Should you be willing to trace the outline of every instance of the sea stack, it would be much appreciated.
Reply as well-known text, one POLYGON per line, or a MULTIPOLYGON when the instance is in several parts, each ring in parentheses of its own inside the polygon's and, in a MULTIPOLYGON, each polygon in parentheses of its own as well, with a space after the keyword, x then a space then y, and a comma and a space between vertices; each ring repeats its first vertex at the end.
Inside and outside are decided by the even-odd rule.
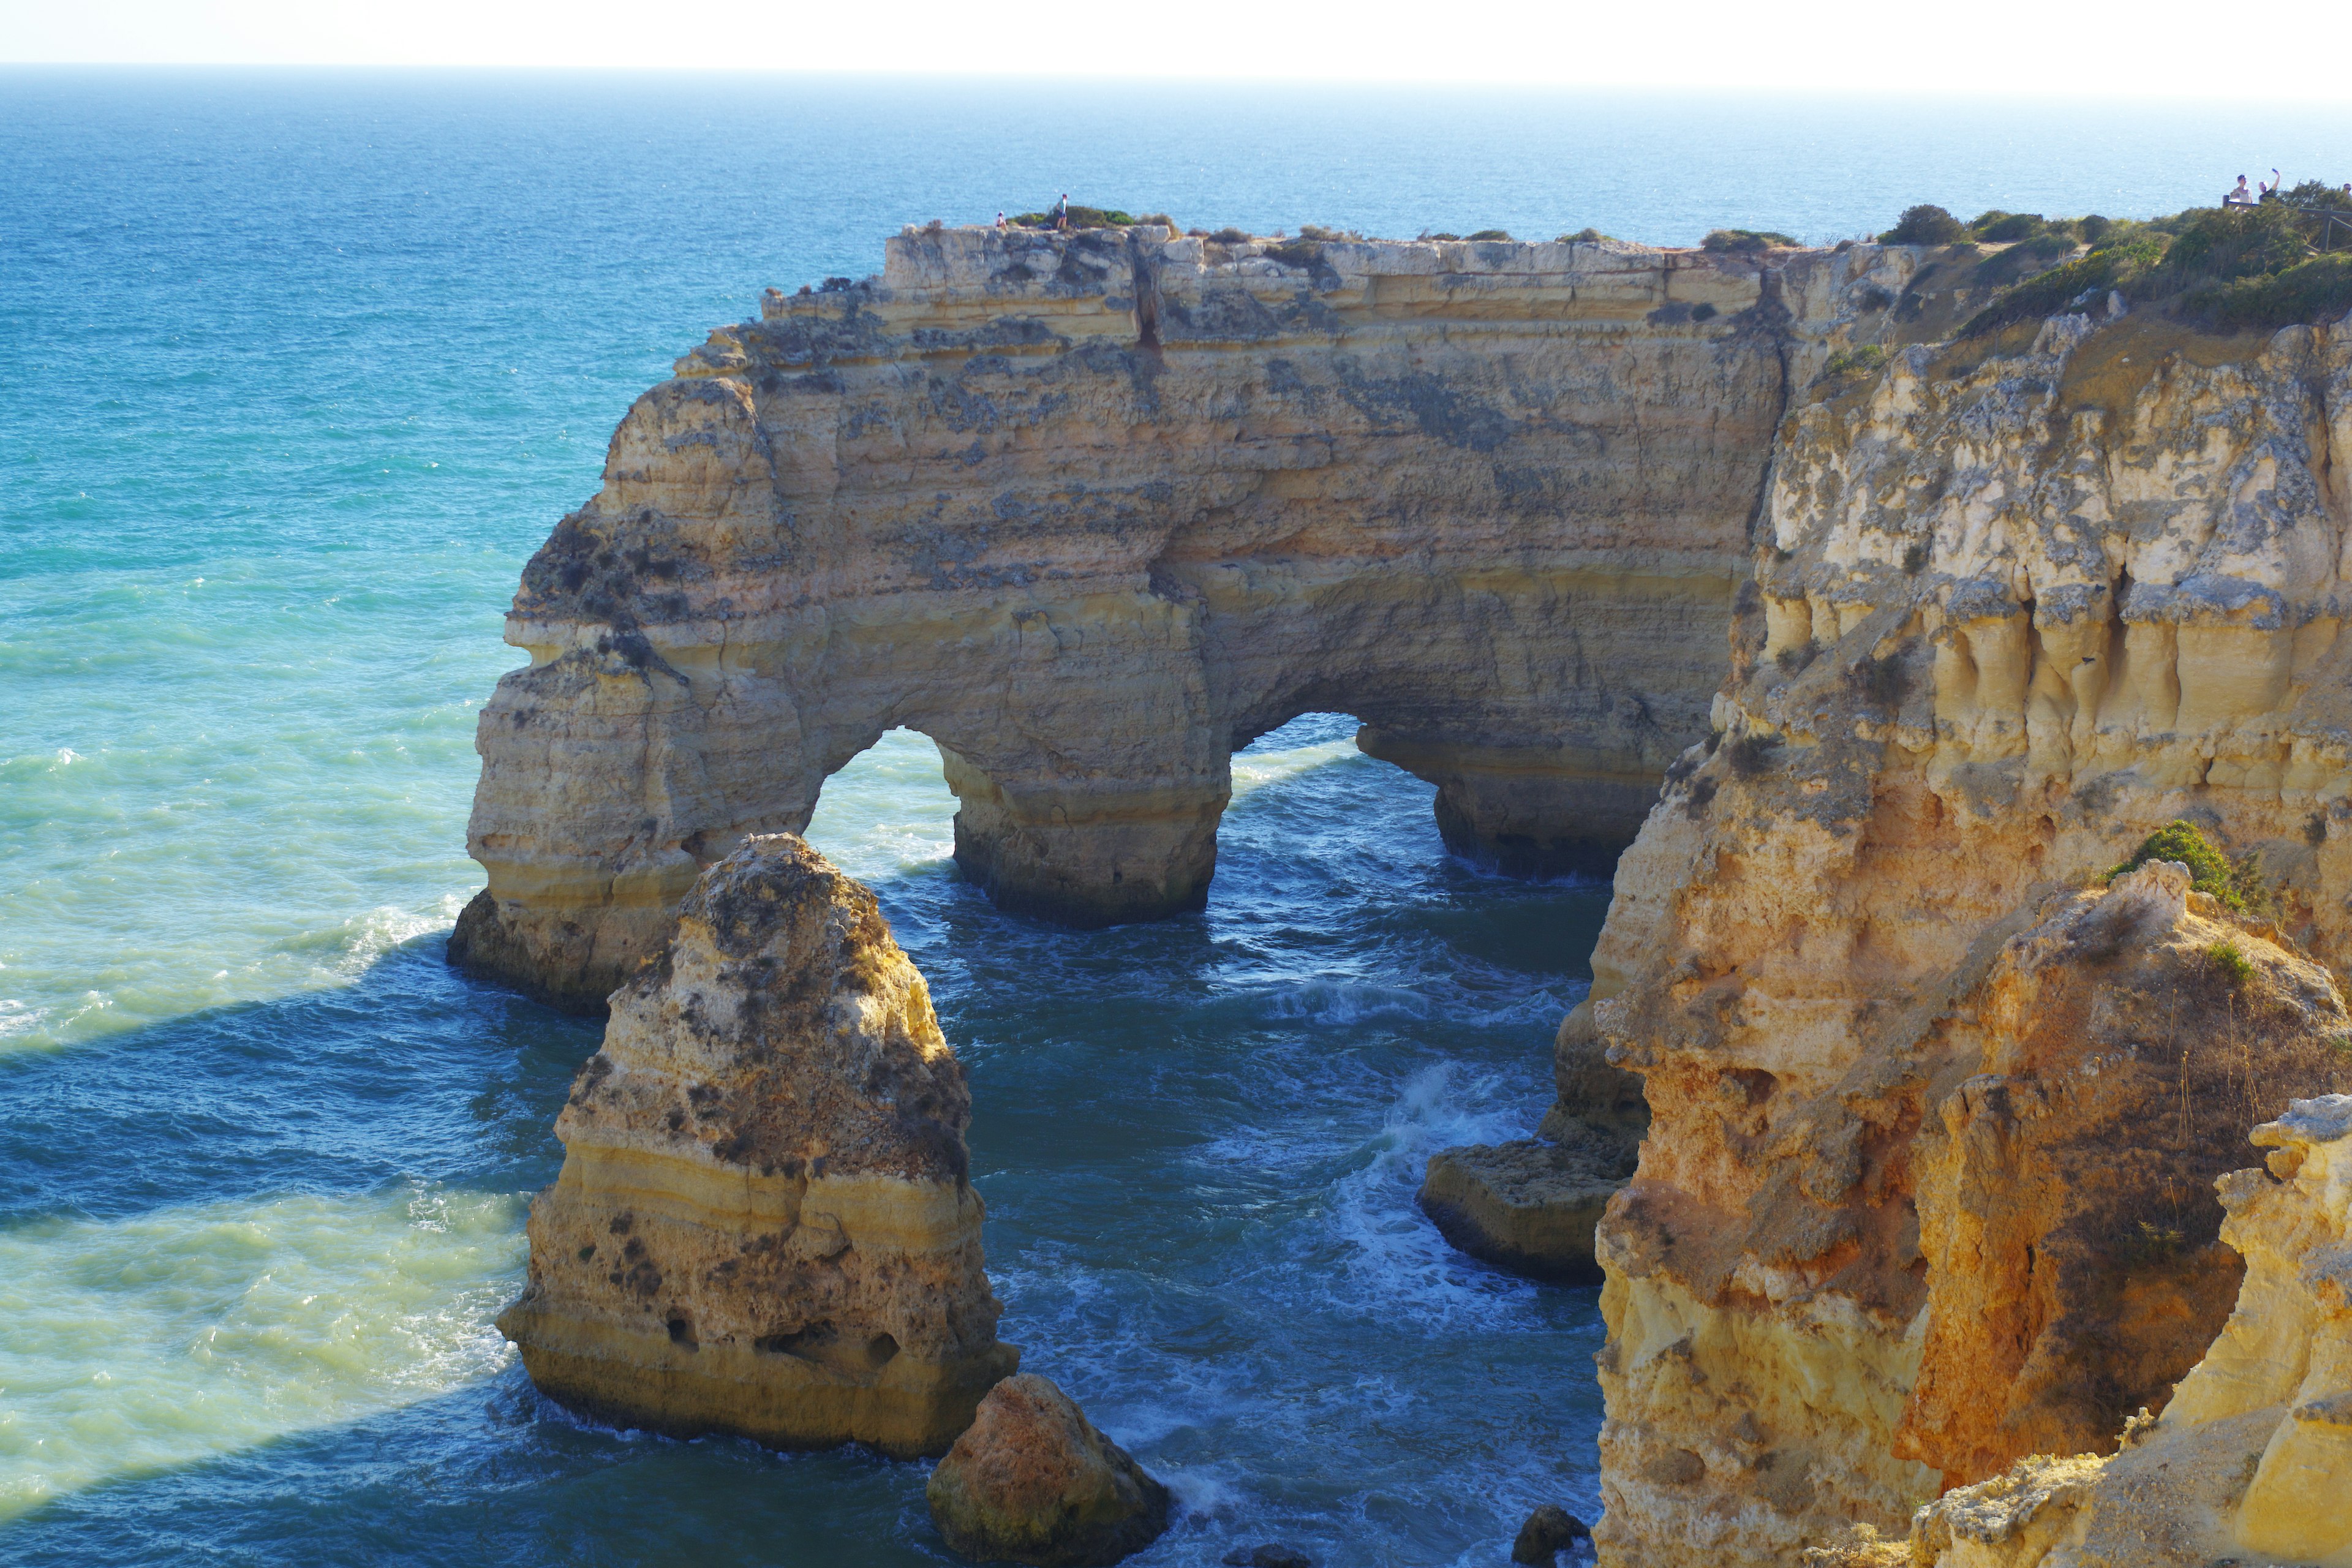
POLYGON ((1000 1309, 982 1270, 982 1203, 968 1181, 966 1079, 936 1023, 924 980, 895 942, 872 894, 792 835, 752 837, 698 879, 667 945, 614 995, 604 1047, 581 1071, 556 1129, 567 1150, 559 1180, 532 1204, 529 1286, 499 1321, 541 1391, 595 1418, 678 1436, 724 1432, 789 1448, 860 1442, 897 1457, 942 1453, 971 1423, 981 1397, 1017 1367, 1018 1352, 994 1337, 1000 1309))

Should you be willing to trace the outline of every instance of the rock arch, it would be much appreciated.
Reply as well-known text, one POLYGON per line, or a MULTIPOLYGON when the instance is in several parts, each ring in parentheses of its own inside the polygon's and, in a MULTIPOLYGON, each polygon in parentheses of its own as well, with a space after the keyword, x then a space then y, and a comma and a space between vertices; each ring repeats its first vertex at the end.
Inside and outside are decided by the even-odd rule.
POLYGON ((761 321, 719 330, 623 419, 596 498, 563 521, 527 568, 507 629, 532 663, 505 677, 478 721, 483 768, 468 842, 490 878, 453 935, 452 960, 565 1004, 593 1006, 658 941, 696 874, 751 833, 804 828, 824 779, 894 725, 932 736, 959 799, 957 858, 1003 905, 1084 925, 1164 916, 1205 900, 1234 749, 1296 713, 1323 709, 1361 715, 1363 748, 1433 783, 1448 843, 1519 871, 1608 865, 1633 835, 1673 756, 1705 731, 1800 321, 1852 279, 1846 257, 1762 259, 1604 245, 1323 243, 1313 249, 1111 235, 910 229, 890 243, 886 273, 856 287, 768 297, 761 321))

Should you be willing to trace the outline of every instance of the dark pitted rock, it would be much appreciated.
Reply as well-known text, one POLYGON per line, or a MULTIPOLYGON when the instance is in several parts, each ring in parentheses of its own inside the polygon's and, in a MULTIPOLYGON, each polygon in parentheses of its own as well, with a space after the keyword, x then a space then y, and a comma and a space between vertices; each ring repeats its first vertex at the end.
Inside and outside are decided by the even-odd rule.
POLYGON ((1511 1555, 1513 1563, 1522 1564, 1550 1565, 1556 1563, 1558 1553, 1580 1540, 1590 1541, 1590 1531, 1581 1521, 1555 1503, 1538 1506, 1523 1525, 1515 1541, 1511 1555))
POLYGON ((968 1180, 969 1086, 936 1021, 924 980, 894 941, 873 895, 792 835, 752 837, 698 878, 661 953, 614 995, 602 1048, 581 1071, 555 1129, 566 1151, 559 1179, 530 1207, 529 1284, 498 1321, 541 1392, 590 1417, 686 1437, 719 1432, 791 1448, 862 1442, 898 1457, 943 1454, 1019 1354, 995 1337, 1000 1308, 983 1271, 982 1200, 968 1180))
POLYGON ((1315 1568, 1314 1560, 1297 1549, 1278 1543, 1264 1543, 1250 1549, 1238 1549, 1226 1554, 1221 1561, 1227 1568, 1315 1568))
POLYGON ((1056 1385, 1042 1376, 1025 1373, 1002 1381, 981 1404, 972 1426, 955 1443, 929 1482, 927 1494, 932 1518, 949 1547, 977 1561, 1009 1561, 1041 1568, 1097 1568, 1121 1561, 1156 1540, 1168 1526, 1171 1506, 1168 1490, 1097 1428, 1056 1385))
POLYGON ((1633 1173, 1632 1144, 1592 1133, 1558 1144, 1529 1139, 1494 1146, 1465 1146, 1442 1151, 1431 1158, 1417 1202, 1451 1245, 1483 1261, 1537 1279, 1571 1283, 1598 1283, 1601 1276, 1593 1254, 1593 1232, 1606 1204, 1633 1173))

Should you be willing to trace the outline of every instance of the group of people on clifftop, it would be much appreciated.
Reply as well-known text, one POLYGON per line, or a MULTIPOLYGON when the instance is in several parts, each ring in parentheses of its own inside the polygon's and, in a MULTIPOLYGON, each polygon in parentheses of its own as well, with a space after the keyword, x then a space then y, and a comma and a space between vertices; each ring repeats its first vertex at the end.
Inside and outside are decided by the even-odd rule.
MULTIPOLYGON (((2238 176, 2235 186, 2224 195, 2222 203, 2223 206, 2252 206, 2278 199, 2284 184, 2280 170, 2273 167, 2272 181, 2259 184, 2250 191, 2247 176, 2242 174, 2238 176)), ((2352 199, 2352 182, 2347 182, 2340 189, 2344 195, 2352 199)))

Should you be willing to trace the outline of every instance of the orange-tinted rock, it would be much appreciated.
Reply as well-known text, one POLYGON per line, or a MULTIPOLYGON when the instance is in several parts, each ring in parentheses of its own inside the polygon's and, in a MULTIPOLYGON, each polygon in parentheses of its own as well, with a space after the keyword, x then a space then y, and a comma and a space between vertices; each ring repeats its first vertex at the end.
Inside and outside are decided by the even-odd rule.
POLYGON ((1955 1490, 1918 1512, 1906 1557, 1916 1568, 2154 1568, 2230 1562, 2352 1566, 2352 1095, 2296 1100, 2286 1115, 2254 1131, 2254 1142, 2273 1148, 2266 1169, 2241 1170, 2221 1179, 2224 1242, 2245 1258, 2245 1280, 2226 1326, 2155 1421, 2135 1420, 2118 1454, 2028 1457, 1995 1478, 1955 1490))
POLYGON ((2204 1184, 2227 1160, 2225 1130, 2341 1083, 2342 1058, 2315 1052, 2332 994, 2256 1017, 2190 1002, 2198 948, 2234 941, 2267 998, 2352 963, 2352 521, 2337 479, 2352 458, 2352 329, 2340 324, 2224 340, 2105 313, 2063 317, 2005 339, 1898 349, 1881 371, 1818 384, 1785 422, 1713 741, 1684 756, 1618 872, 1612 912, 1594 957, 1593 1020, 1615 1063, 1641 1073, 1653 1118, 1638 1173, 1603 1217, 1603 1516, 1594 1530, 1604 1561, 1655 1568, 1789 1561, 1853 1522, 1895 1537, 1920 1504, 2037 1445, 2110 1442, 2129 1401, 2178 1374, 2230 1291, 2204 1184), (2273 905, 2260 920, 2191 908, 2171 933, 2116 956, 2115 995, 2090 953, 2029 973, 2006 944, 2051 922, 2154 829, 2185 817, 2231 858, 2258 854, 2273 905))
POLYGON ((2100 892, 2058 896, 2041 924, 2007 942, 1990 974, 1937 1032, 1943 1065, 1926 1094, 1932 1112, 1913 1150, 1928 1290, 1920 1375, 1895 1440, 1895 1452, 1938 1469, 1951 1484, 1992 1475, 2025 1455, 2110 1451, 2126 1417, 2143 1406, 2158 1412, 2227 1320, 2243 1271, 2240 1257, 2218 1237, 2224 1214, 2209 1195, 2215 1179, 2244 1159, 2243 1128, 2304 1089, 2347 1076, 2333 1045, 2352 1026, 2327 972, 2219 916, 2192 912, 2186 870, 2155 861, 2100 892), (2217 946, 2241 955, 2242 975, 2215 961, 2217 946))
POLYGON ((858 1441, 902 1457, 942 1451, 967 1426, 984 1392, 1017 1366, 1017 1352, 995 1340, 1000 1307, 982 1269, 982 1202, 968 1182, 969 1089, 932 1014, 924 981, 895 943, 870 892, 788 835, 752 838, 698 879, 664 952, 615 995, 603 1048, 583 1067, 556 1128, 567 1149, 559 1180, 531 1205, 530 1283, 499 1321, 542 1392, 603 1420, 683 1436, 719 1431, 794 1448, 858 1441))
POLYGON ((1167 1489, 1097 1429, 1055 1384, 1039 1375, 1007 1377, 982 1401, 973 1422, 935 1470, 926 1490, 930 1512, 945 1541, 960 1554, 981 1561, 1008 1561, 1046 1568, 1089 1568, 1116 1563, 1149 1545, 1167 1529, 1171 1505, 1167 1489))

